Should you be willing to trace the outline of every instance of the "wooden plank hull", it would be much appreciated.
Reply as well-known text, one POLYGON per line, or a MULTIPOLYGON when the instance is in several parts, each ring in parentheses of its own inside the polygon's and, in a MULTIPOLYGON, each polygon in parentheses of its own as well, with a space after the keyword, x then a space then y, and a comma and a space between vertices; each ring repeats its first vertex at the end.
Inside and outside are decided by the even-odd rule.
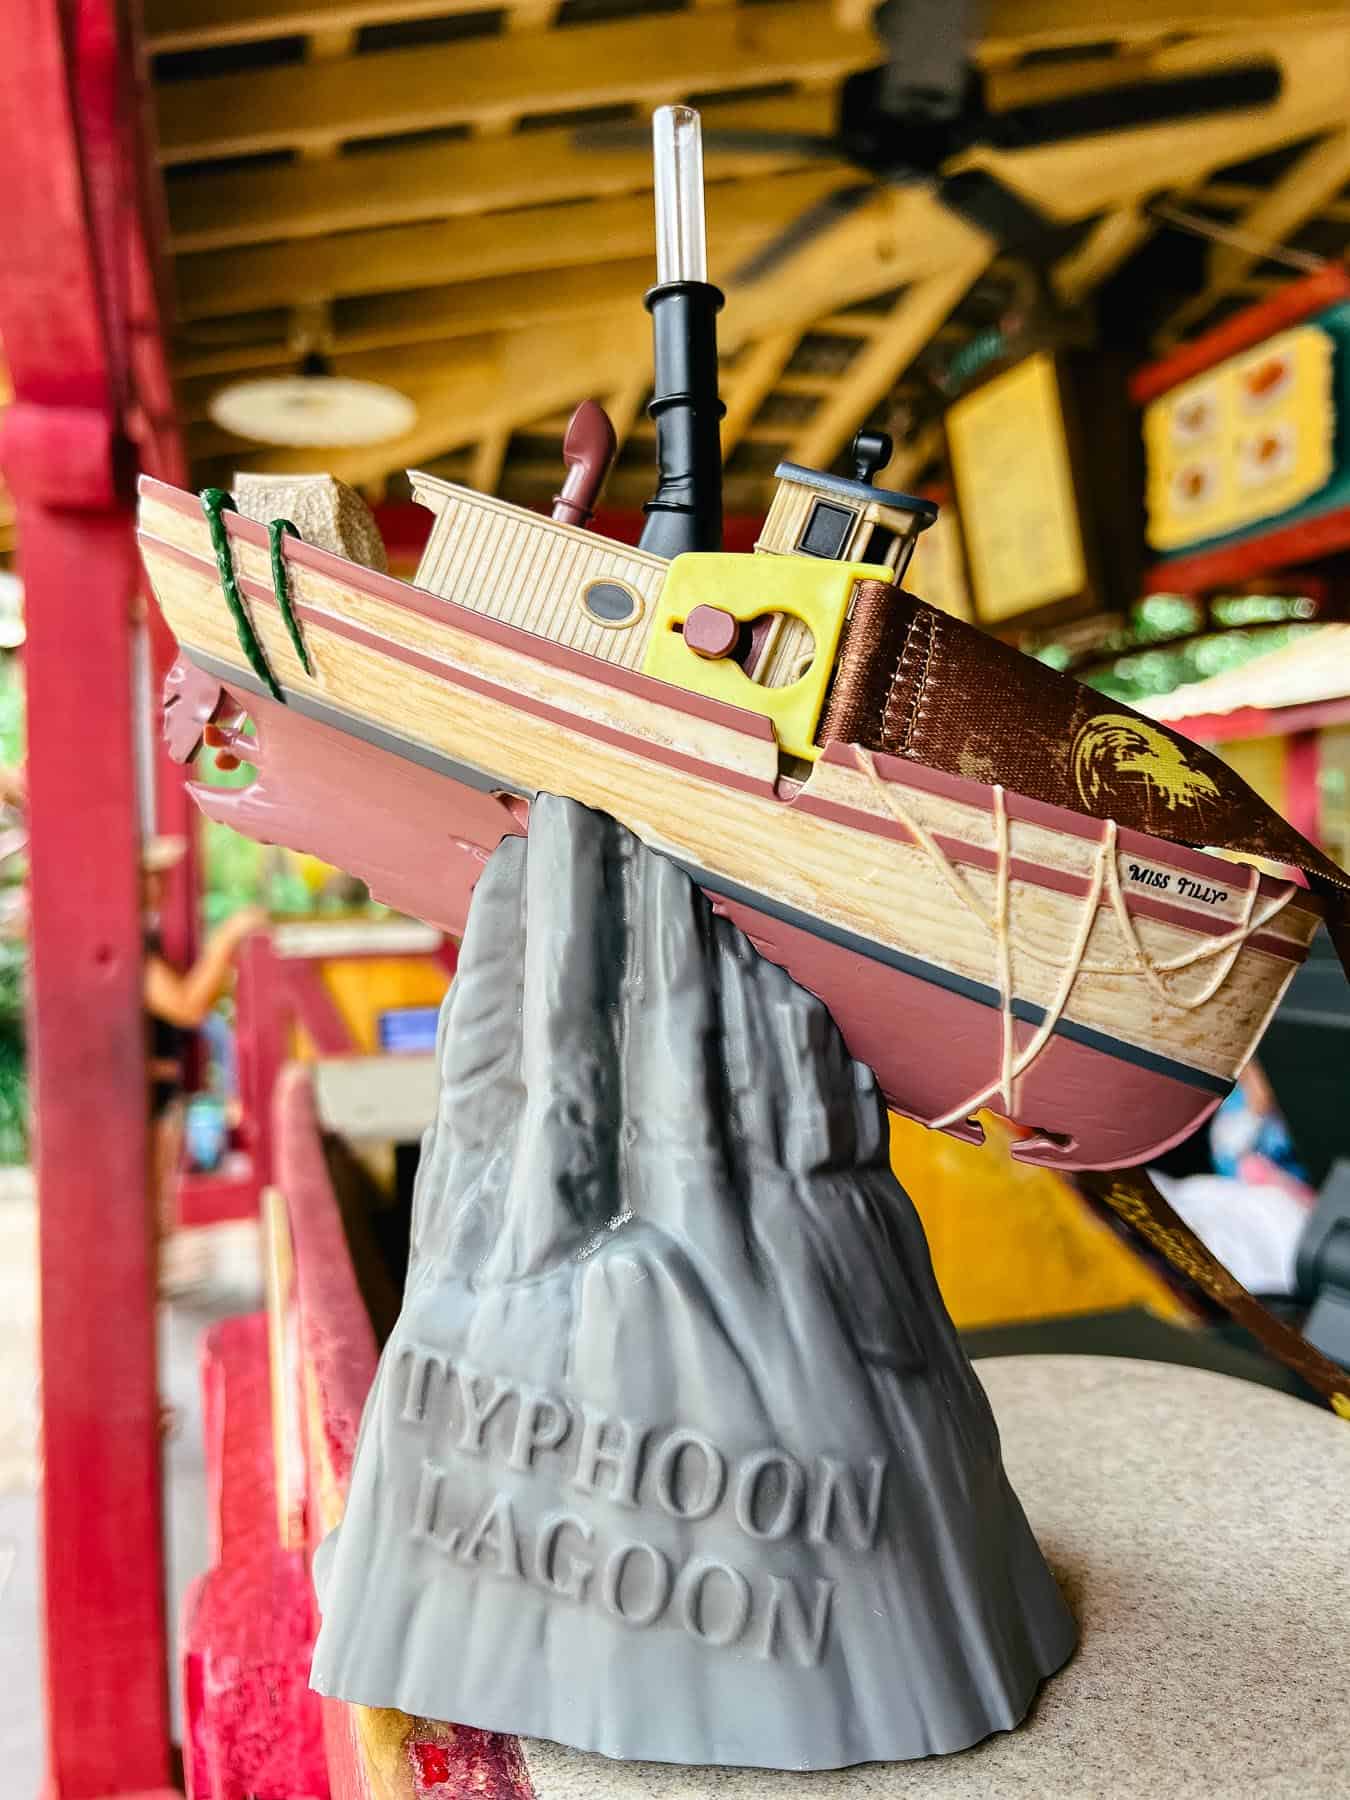
POLYGON ((453 932, 461 931, 477 871, 504 835, 522 829, 533 792, 560 792, 609 812, 680 863, 759 948, 827 1002, 854 1054, 872 1066, 895 1109, 965 1136, 979 1132, 966 1115, 986 1103, 1037 1133, 1017 1147, 1022 1159, 1070 1168, 1132 1165, 1177 1142, 1213 1111, 1254 1046, 1318 923, 1310 896, 1219 860, 951 776, 833 743, 804 783, 782 779, 767 721, 564 649, 303 545, 288 553, 291 590, 315 672, 303 671, 272 600, 261 528, 231 520, 232 550, 252 617, 287 699, 279 706, 244 667, 201 520, 190 497, 155 488, 142 504, 143 546, 161 604, 196 671, 172 700, 168 724, 190 749, 222 686, 256 722, 258 780, 247 790, 198 789, 203 810, 255 836, 309 850, 360 875, 380 899, 453 932), (993 928, 1006 868, 1007 927, 993 928))

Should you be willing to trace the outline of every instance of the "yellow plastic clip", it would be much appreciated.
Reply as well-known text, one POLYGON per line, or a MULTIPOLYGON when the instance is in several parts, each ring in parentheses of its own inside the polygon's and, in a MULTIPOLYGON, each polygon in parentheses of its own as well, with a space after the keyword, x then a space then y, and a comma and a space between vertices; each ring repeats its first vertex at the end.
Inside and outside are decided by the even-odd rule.
POLYGON ((813 761, 820 755, 814 741, 853 591, 860 580, 892 582, 894 573, 885 566, 802 557, 695 552, 681 555, 672 561, 657 602, 642 667, 645 674, 771 718, 781 751, 813 761), (778 613, 804 622, 815 640, 811 664, 803 675, 785 686, 769 687, 752 680, 730 656, 707 657, 694 653, 681 634, 691 612, 698 606, 713 607, 741 624, 778 613))

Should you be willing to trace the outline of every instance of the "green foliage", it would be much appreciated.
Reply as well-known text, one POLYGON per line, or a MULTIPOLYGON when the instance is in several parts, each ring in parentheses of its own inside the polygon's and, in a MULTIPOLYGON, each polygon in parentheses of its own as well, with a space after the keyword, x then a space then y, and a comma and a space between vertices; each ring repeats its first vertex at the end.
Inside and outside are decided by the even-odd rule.
POLYGON ((1184 642, 1172 648, 1159 647, 1140 650, 1081 677, 1085 684, 1111 697, 1129 704, 1172 692, 1176 688, 1227 671, 1284 646, 1316 628, 1296 623, 1254 631, 1232 630, 1184 642))
POLYGON ((0 1164, 23 1164, 28 1157, 28 1092, 25 1049, 25 976, 26 950, 21 941, 0 940, 0 1164))

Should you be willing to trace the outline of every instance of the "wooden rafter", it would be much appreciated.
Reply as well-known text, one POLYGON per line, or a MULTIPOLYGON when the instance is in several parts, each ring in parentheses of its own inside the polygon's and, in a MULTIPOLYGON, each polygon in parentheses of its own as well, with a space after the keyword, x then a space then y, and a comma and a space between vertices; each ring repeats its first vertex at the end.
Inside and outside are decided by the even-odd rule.
POLYGON ((1164 35, 1236 30, 1274 26, 1283 32, 1344 21, 1343 0, 1193 0, 1189 6, 1182 0, 1100 0, 1087 9, 1080 0, 991 0, 982 39, 982 53, 993 58, 1088 41, 1131 43, 1164 35))
POLYGON ((604 403, 614 428, 617 446, 620 451, 641 417, 642 409, 651 388, 651 372, 649 359, 643 359, 637 370, 626 383, 609 394, 604 403))
POLYGON ((1264 55, 1279 65, 1283 84, 1278 98, 1266 105, 1216 116, 1156 125, 1014 151, 974 150, 949 168, 987 168, 1051 215, 1063 219, 1081 218, 1137 202, 1147 194, 1195 185, 1225 166, 1344 124, 1347 68, 1350 64, 1350 21, 1326 29, 1218 37, 1210 39, 1210 55, 1215 67, 1264 55))
POLYGON ((1188 324, 1203 319, 1218 301, 1247 281, 1267 251, 1278 248, 1350 182, 1350 129, 1341 129, 1304 153, 1295 166, 1264 195, 1246 208, 1230 228, 1234 242, 1216 242, 1208 254, 1205 287, 1173 317, 1170 335, 1178 335, 1188 324))
MULTIPOLYGON (((571 130, 559 128, 463 142, 387 146, 318 171, 307 163, 198 171, 170 186, 171 242, 180 254, 432 219, 459 217, 573 199, 580 193, 595 198, 644 191, 651 186, 651 158, 646 150, 589 150, 576 147, 571 130)), ((710 124, 800 132, 828 130, 833 106, 823 93, 726 104, 710 110, 710 124)), ((708 161, 712 181, 749 174, 762 178, 799 163, 800 157, 719 153, 708 161)))
MULTIPOLYGON (((153 53, 217 48, 233 44, 344 31, 354 33, 363 28, 484 12, 482 0, 146 0, 144 34, 147 48, 153 53)), ((520 0, 520 10, 530 11, 534 0, 520 0)))
POLYGON ((933 421, 921 428, 911 441, 900 446, 895 452, 883 475, 886 484, 893 489, 908 491, 922 475, 924 470, 941 455, 944 440, 942 424, 938 421, 933 421))
POLYGON ((1141 207, 1123 205, 1105 214, 1075 251, 1060 260, 1052 270, 1051 281, 1058 298, 1068 306, 1080 303, 1135 251, 1154 230, 1154 222, 1141 207))
MULTIPOLYGON (((178 259, 179 316, 189 319, 339 297, 420 288, 451 280, 545 271, 651 252, 653 207, 647 195, 635 195, 590 202, 581 207, 545 207, 454 220, 387 227, 364 234, 361 255, 354 255, 352 241, 344 235, 310 240, 301 256, 286 243, 252 246, 232 253, 228 281, 223 282, 215 254, 178 259)), ((768 181, 723 183, 709 191, 709 237, 731 257, 748 252, 839 183, 837 173, 814 170, 777 176, 768 181)))
POLYGON ((496 37, 335 59, 306 72, 303 82, 287 64, 175 83, 159 89, 159 155, 167 163, 244 155, 293 147, 330 136, 337 122, 348 139, 371 139, 508 117, 551 114, 563 92, 572 110, 638 102, 658 103, 700 89, 730 92, 785 80, 830 81, 876 58, 871 33, 840 34, 820 0, 778 0, 771 4, 690 14, 674 32, 663 14, 519 36, 506 57, 496 37))
MULTIPOLYGON (((547 281, 525 282, 514 275, 470 281, 442 287, 340 301, 333 309, 333 349, 340 355, 452 340, 522 326, 546 331, 559 321, 599 316, 610 310, 640 308, 642 290, 651 277, 650 257, 552 271, 547 281)), ((256 341, 241 333, 241 341, 218 344, 191 329, 180 337, 177 367, 184 378, 261 371, 291 362, 293 354, 279 329, 256 341)), ((228 330, 228 321, 212 321, 213 328, 228 330)))
POLYGON ((470 467, 469 484, 479 492, 492 494, 496 492, 509 446, 511 433, 509 427, 497 427, 482 438, 476 447, 470 467))
POLYGON ((966 257, 949 269, 915 284, 903 295, 868 346, 859 353, 826 402, 792 444, 791 460, 807 466, 829 467, 856 427, 886 395, 987 265, 993 254, 993 245, 984 243, 973 246, 966 257))
POLYGON ((722 422, 721 439, 724 458, 730 458, 736 446, 749 429, 756 414, 769 394, 777 385, 801 338, 801 331, 795 328, 768 334, 747 349, 726 386, 726 412, 722 422))
MULTIPOLYGON (((840 79, 877 56, 870 0, 697 0, 679 16, 643 12, 580 24, 552 0, 506 0, 499 22, 435 23, 481 12, 481 0, 147 0, 147 43, 169 57, 156 90, 178 298, 180 399, 198 457, 256 467, 327 467, 369 485, 403 464, 453 458, 458 478, 539 494, 558 478, 538 450, 587 392, 606 400, 620 437, 651 444, 640 410, 650 382, 650 351, 640 297, 652 274, 651 171, 644 148, 581 148, 570 117, 612 106, 639 120, 660 102, 696 95, 709 123, 811 134, 831 129, 840 79), (418 425, 404 442, 354 452, 271 452, 237 441, 206 422, 211 396, 223 382, 295 367, 295 309, 327 308, 326 344, 337 372, 393 384, 418 405, 418 425)), ((1342 132, 1350 23, 1341 4, 1226 0, 1177 9, 1175 0, 1107 0, 1088 14, 1073 0, 989 0, 977 54, 993 110, 1263 57, 1280 66, 1282 92, 1269 106, 1014 151, 975 148, 947 170, 981 167, 1054 218, 1095 222, 1050 277, 1063 303, 1080 305, 1155 229, 1146 201, 1157 192, 1218 201, 1228 169, 1305 139, 1342 132)), ((707 156, 712 272, 729 290, 718 333, 726 357, 724 441, 829 462, 927 341, 969 330, 948 314, 996 248, 921 186, 885 189, 755 284, 734 286, 727 274, 815 199, 858 176, 845 166, 804 163, 801 154, 713 150, 707 156), (854 337, 861 345, 842 376, 787 373, 804 332, 854 337)), ((1275 186, 1227 184, 1244 226, 1281 223, 1295 199, 1328 218, 1339 208, 1331 159, 1314 151, 1275 186)), ((1214 292, 1241 293, 1265 279, 1254 263, 1213 256, 1214 292)), ((764 455, 739 459, 727 492, 752 492, 764 455)), ((636 487, 642 457, 615 473, 616 493, 636 487)))

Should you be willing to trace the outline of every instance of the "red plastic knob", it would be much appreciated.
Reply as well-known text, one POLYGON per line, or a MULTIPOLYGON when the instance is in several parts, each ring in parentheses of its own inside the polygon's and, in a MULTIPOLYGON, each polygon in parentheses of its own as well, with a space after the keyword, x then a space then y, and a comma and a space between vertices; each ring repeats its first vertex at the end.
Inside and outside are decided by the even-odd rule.
POLYGON ((729 613, 719 607, 701 604, 692 608, 685 621, 683 632, 685 644, 697 655, 712 660, 724 658, 735 648, 740 634, 740 623, 729 613))

